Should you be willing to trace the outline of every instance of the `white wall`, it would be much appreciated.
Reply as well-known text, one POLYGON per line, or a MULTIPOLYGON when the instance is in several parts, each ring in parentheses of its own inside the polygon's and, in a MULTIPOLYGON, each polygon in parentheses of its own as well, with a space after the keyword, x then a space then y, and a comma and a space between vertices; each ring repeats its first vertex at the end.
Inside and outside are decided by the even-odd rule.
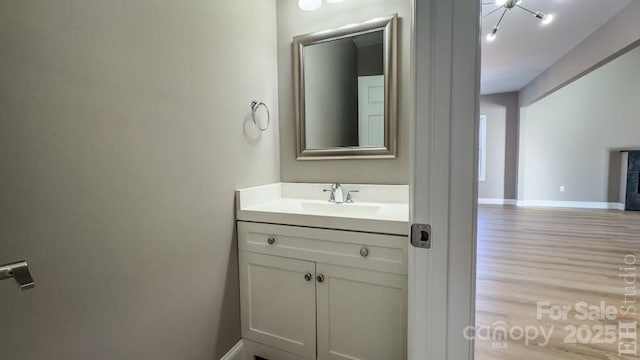
POLYGON ((275 2, 267 0, 205 1, 138 1, 33 0, 0 2, 0 229, 0 263, 27 258, 37 284, 35 289, 21 294, 10 281, 0 282, 1 359, 61 359, 212 360, 224 354, 240 337, 236 245, 234 241, 234 188, 279 181, 276 27, 275 2), (243 124, 253 98, 269 103, 274 118, 270 129, 254 142, 243 133, 243 124))
POLYGON ((640 16, 640 1, 632 1, 628 6, 609 20, 566 54, 528 84, 520 92, 520 106, 527 106, 600 66, 605 62, 625 51, 631 46, 635 46, 640 39, 640 27, 637 20, 640 16))
POLYGON ((409 135, 411 90, 410 85, 410 45, 411 17, 409 0, 351 0, 338 4, 323 3, 321 9, 311 12, 299 10, 297 1, 289 0, 277 0, 278 32, 278 52, 280 119, 280 136, 281 176, 283 181, 298 182, 329 182, 362 183, 407 184, 409 173, 409 135), (398 159, 355 160, 296 161, 296 132, 294 110, 292 55, 292 40, 293 36, 340 27, 351 23, 365 21, 375 17, 390 15, 396 13, 400 16, 399 27, 399 80, 398 159))
POLYGON ((640 47, 631 51, 522 110, 520 128, 519 189, 518 200, 531 201, 572 201, 595 202, 617 202, 619 182, 611 169, 619 169, 619 155, 616 150, 623 148, 640 146, 640 122, 637 117, 640 112, 640 47), (561 184, 567 188, 565 192, 558 191, 561 184))
POLYGON ((486 130, 486 167, 485 180, 479 182, 478 188, 479 199, 507 199, 511 200, 516 198, 517 177, 518 127, 519 121, 518 92, 480 96, 480 115, 487 115, 486 130))

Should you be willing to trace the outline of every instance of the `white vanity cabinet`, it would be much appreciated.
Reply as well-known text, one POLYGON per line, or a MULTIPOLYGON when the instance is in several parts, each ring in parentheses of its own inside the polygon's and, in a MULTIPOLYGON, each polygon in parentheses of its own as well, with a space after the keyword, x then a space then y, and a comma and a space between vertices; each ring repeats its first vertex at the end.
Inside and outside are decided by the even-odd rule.
POLYGON ((384 359, 406 359, 405 349, 406 345, 406 296, 407 276, 325 264, 317 264, 316 272, 324 277, 324 281, 316 283, 317 347, 317 358, 321 360, 384 359))
POLYGON ((316 349, 316 305, 315 282, 315 263, 311 262, 247 252, 240 252, 241 311, 242 336, 260 343, 270 345, 276 348, 311 359, 315 357, 316 349))
POLYGON ((254 354, 269 360, 293 359, 346 360, 406 360, 406 343, 407 237, 403 236, 238 221, 241 300, 242 338, 256 345, 246 347, 246 359, 254 360, 254 354), (253 348, 260 348, 262 352, 251 353, 253 348))

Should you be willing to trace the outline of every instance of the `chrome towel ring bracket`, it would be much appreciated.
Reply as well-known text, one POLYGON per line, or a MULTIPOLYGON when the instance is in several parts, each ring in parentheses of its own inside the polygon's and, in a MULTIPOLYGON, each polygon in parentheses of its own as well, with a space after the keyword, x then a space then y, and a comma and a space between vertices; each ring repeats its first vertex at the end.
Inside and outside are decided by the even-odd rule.
POLYGON ((268 106, 265 103, 254 100, 251 103, 252 118, 255 125, 260 131, 265 131, 269 128, 270 124, 270 114, 268 106), (256 119, 256 113, 260 107, 264 107, 266 111, 267 115, 267 123, 265 127, 264 128, 260 127, 257 120, 256 119))

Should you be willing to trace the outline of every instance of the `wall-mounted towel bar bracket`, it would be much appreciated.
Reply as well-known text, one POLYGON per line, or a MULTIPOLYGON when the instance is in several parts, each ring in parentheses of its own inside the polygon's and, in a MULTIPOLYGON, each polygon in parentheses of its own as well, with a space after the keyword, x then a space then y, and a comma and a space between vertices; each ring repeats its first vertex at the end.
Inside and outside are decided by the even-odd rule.
POLYGON ((28 263, 25 261, 21 261, 17 262, 3 265, 0 265, 0 280, 10 279, 13 278, 16 282, 21 290, 26 290, 31 289, 35 287, 35 283, 32 277, 28 268, 28 263))

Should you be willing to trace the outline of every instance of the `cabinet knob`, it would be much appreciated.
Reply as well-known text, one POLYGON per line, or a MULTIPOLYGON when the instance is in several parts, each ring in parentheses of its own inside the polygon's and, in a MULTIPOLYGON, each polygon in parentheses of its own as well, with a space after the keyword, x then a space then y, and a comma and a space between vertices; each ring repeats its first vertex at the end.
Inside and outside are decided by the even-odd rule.
POLYGON ((321 274, 317 276, 317 281, 320 283, 324 282, 325 278, 324 275, 321 274))
POLYGON ((369 254, 369 250, 365 247, 360 250, 360 255, 363 257, 367 257, 369 254))
POLYGON ((274 237, 269 237, 267 241, 269 245, 273 245, 275 242, 276 241, 274 237))
POLYGON ((306 273, 304 276, 305 280, 307 281, 311 281, 313 277, 311 273, 306 273))

